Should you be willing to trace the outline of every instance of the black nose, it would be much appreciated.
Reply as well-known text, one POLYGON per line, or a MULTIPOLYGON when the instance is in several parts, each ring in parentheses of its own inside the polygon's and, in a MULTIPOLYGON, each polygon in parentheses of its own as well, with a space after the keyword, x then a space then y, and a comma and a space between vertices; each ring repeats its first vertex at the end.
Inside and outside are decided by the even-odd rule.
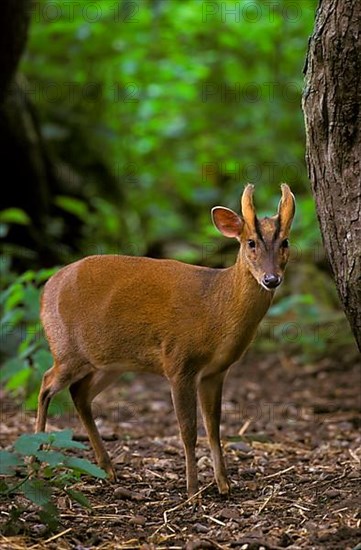
POLYGON ((263 277, 262 282, 268 289, 273 289, 277 287, 278 287, 281 282, 281 278, 280 277, 273 274, 267 274, 263 277))

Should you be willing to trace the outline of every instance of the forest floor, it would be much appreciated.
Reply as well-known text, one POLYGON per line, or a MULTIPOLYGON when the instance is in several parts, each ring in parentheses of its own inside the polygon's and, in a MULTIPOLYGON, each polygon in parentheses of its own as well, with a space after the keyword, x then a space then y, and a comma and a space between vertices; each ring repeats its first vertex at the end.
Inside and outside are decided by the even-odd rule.
MULTIPOLYGON (((220 497, 213 482, 207 442, 200 421, 197 453, 201 485, 204 490, 196 503, 186 501, 184 458, 167 382, 155 376, 138 375, 105 392, 98 398, 94 405, 100 429, 117 470, 118 483, 111 484, 84 476, 78 487, 92 501, 92 509, 82 508, 63 497, 57 503, 61 513, 61 525, 56 538, 45 531, 31 508, 23 514, 21 532, 16 536, 0 536, 0 549, 104 549, 128 548, 157 549, 238 548, 244 550, 314 550, 356 550, 361 548, 361 513, 360 502, 361 460, 360 367, 354 352, 340 357, 326 358, 302 366, 293 358, 283 354, 262 356, 250 351, 241 364, 232 368, 225 385, 223 405, 222 439, 232 486, 231 496, 227 499, 220 497)), ((18 435, 33 429, 34 413, 25 413, 9 401, 1 425, 2 447, 11 444, 18 435)), ((75 413, 49 419, 48 429, 74 428, 76 438, 84 439, 84 434, 75 413)), ((2 503, 0 510, 3 526, 9 516, 7 507, 2 503)), ((77 454, 93 460, 91 450, 77 454)))

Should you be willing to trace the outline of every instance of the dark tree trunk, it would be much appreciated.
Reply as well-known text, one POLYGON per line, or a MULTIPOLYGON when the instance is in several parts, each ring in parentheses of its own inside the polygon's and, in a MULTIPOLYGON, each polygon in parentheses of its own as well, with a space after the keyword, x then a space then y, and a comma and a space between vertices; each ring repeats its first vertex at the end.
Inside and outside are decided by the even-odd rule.
MULTIPOLYGON (((13 207, 19 208, 26 212, 32 222, 28 226, 13 224, 3 239, 1 254, 12 257, 13 267, 19 270, 61 263, 64 259, 66 247, 61 247, 59 241, 64 235, 55 238, 49 234, 49 223, 52 212, 52 196, 63 191, 67 188, 58 173, 56 163, 42 138, 35 110, 28 98, 26 92, 28 85, 25 78, 16 73, 18 65, 26 43, 32 8, 32 0, 2 0, 1 5, 0 32, 0 139, 1 165, 3 177, 1 204, 2 209, 13 207)), ((71 246, 74 243, 80 222, 72 217, 72 225, 71 246)))
POLYGON ((306 80, 303 101, 307 140, 306 159, 324 244, 329 257, 340 298, 358 345, 361 351, 361 133, 361 0, 320 0, 313 34, 310 40, 306 70, 306 80))
POLYGON ((52 150, 42 135, 36 109, 28 97, 29 84, 24 76, 17 74, 17 68, 26 43, 31 14, 36 3, 31 0, 2 0, 0 8, 0 135, 1 167, 3 176, 1 202, 1 209, 15 207, 24 211, 30 219, 29 225, 10 224, 9 230, 1 239, 0 254, 11 258, 11 267, 19 271, 24 269, 49 266, 70 261, 73 254, 83 249, 81 239, 83 223, 77 216, 65 212, 54 204, 54 198, 58 195, 72 196, 84 201, 88 200, 84 184, 88 175, 97 180, 102 195, 109 198, 118 204, 123 197, 117 180, 110 172, 102 159, 101 155, 97 156, 88 143, 85 130, 76 124, 72 126, 71 118, 67 121, 70 135, 68 149, 65 155, 66 163, 60 159, 59 151, 52 150), (92 160, 87 162, 86 169, 82 163, 83 156, 92 160), (74 162, 74 155, 76 160, 81 159, 77 166, 74 162), (78 148, 74 154, 74 142, 78 148))
POLYGON ((12 244, 3 248, 2 252, 6 255, 9 248, 17 266, 23 268, 35 264, 43 257, 57 258, 45 241, 45 222, 48 209, 48 186, 49 166, 42 142, 34 111, 27 98, 25 90, 27 84, 24 79, 16 75, 17 67, 26 44, 32 5, 32 0, 3 0, 1 7, 0 34, 0 147, 2 155, 2 173, 7 175, 3 179, 1 208, 15 207, 20 208, 28 214, 32 224, 28 226, 13 225, 5 238, 5 242, 12 244))
POLYGON ((26 43, 31 11, 31 0, 3 0, 1 4, 0 37, 0 104, 3 102, 16 71, 18 63, 26 43))

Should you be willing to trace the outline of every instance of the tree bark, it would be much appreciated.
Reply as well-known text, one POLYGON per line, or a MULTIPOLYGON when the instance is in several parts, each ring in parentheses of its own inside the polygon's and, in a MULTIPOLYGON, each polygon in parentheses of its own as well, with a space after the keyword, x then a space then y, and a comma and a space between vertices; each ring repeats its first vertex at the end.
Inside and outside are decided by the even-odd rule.
POLYGON ((59 175, 56 164, 57 160, 49 151, 42 137, 36 111, 26 93, 28 85, 24 77, 17 74, 18 65, 26 44, 32 9, 32 0, 2 0, 1 7, 0 34, 0 145, 3 179, 1 209, 16 207, 24 210, 32 222, 28 226, 12 224, 7 234, 1 240, 1 254, 12 258, 12 268, 19 270, 53 265, 64 262, 67 250, 76 248, 75 242, 80 230, 81 222, 74 217, 62 213, 71 229, 67 242, 65 229, 60 236, 54 237, 49 233, 49 221, 54 212, 52 197, 57 194, 69 194, 65 180, 59 175))
POLYGON ((361 4, 360 0, 320 0, 313 34, 310 40, 305 72, 306 78, 303 101, 306 130, 306 159, 322 235, 342 304, 359 348, 361 351, 361 179, 360 175, 361 153, 361 4))
POLYGON ((15 2, 12 0, 3 0, 1 7, 0 42, 0 105, 5 98, 10 86, 26 43, 31 12, 31 0, 18 0, 15 2))
MULTIPOLYGON (((1 243, 12 243, 10 248, 19 268, 26 268, 30 265, 34 266, 39 260, 48 259, 54 263, 58 256, 55 247, 46 242, 45 236, 46 216, 49 210, 48 184, 50 163, 43 145, 35 114, 25 92, 26 82, 16 74, 17 68, 27 40, 32 4, 31 0, 3 0, 1 7, 0 38, 0 148, 2 157, 2 173, 5 174, 2 196, 2 208, 19 207, 29 215, 31 222, 30 226, 13 225, 1 243), (12 248, 14 244, 18 246, 16 254, 12 248)), ((2 252, 7 256, 7 246, 4 244, 2 252)))

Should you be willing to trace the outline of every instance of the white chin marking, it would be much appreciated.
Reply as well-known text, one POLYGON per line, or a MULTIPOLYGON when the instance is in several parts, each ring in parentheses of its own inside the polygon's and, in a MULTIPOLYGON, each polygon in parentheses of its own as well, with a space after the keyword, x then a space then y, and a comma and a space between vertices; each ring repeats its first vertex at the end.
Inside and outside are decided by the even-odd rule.
POLYGON ((275 290, 275 288, 271 289, 273 288, 269 288, 262 283, 264 282, 260 282, 260 284, 265 290, 270 292, 275 290))

